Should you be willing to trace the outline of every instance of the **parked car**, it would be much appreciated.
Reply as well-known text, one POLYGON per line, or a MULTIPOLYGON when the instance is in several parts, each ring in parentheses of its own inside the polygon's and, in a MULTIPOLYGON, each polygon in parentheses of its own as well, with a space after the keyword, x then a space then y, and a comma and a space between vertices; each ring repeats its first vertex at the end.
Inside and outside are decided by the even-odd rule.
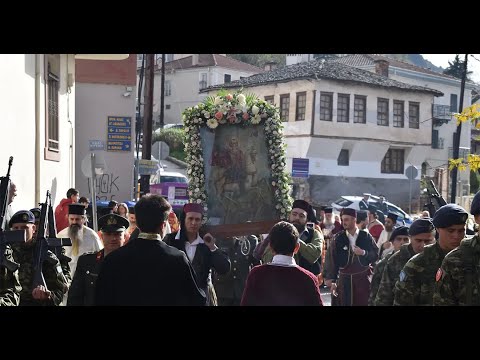
POLYGON ((177 215, 179 217, 184 205, 189 202, 188 189, 188 178, 184 175, 178 172, 174 172, 164 171, 163 169, 159 169, 156 174, 151 176, 150 181, 150 193, 158 194, 166 197, 170 204, 171 204, 174 211, 177 215))
MULTIPOLYGON (((331 205, 335 211, 340 212, 344 208, 352 208, 356 210, 360 210, 359 204, 363 197, 361 196, 342 196, 334 202, 333 201, 331 205)), ((397 221, 397 225, 404 225, 408 227, 412 224, 413 220, 408 214, 399 207, 394 204, 387 201, 383 201, 387 204, 389 212, 395 213, 398 216, 397 221)), ((369 204, 377 205, 376 204, 379 198, 376 196, 370 196, 369 204)), ((387 216, 387 214, 384 215, 387 216)))

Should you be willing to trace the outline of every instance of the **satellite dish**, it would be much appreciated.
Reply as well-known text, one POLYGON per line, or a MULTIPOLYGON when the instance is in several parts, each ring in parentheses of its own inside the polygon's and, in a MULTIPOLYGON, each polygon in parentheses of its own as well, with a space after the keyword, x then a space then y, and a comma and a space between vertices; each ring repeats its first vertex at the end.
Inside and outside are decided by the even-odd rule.
MULTIPOLYGON (((103 150, 98 152, 94 152, 95 156, 95 165, 94 163, 95 171, 95 175, 101 175, 109 171, 105 159, 103 150)), ((91 153, 88 153, 83 159, 81 163, 81 169, 84 176, 88 178, 92 177, 91 157, 91 153)))

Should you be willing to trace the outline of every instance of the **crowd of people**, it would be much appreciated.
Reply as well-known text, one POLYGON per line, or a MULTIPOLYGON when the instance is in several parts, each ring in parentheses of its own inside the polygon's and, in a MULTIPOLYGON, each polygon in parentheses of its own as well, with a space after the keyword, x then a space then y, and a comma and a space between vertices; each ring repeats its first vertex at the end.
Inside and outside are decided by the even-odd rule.
MULTIPOLYGON (((275 224, 268 233, 229 238, 216 238, 210 233, 204 233, 202 225, 205 215, 203 206, 195 203, 186 204, 178 220, 167 200, 162 196, 151 194, 142 197, 133 208, 112 201, 107 212, 98 219, 98 233, 87 226, 88 199, 80 197, 78 190, 70 189, 55 210, 56 234, 49 233, 48 237, 71 239, 71 246, 64 246, 59 253, 50 248, 40 265, 42 281, 38 281, 37 247, 41 213, 39 208, 19 211, 7 217, 9 229, 25 231, 25 242, 6 246, 4 258, 19 265, 16 269, 2 266, 0 286, 0 305, 66 306, 153 305, 236 306, 322 306, 321 286, 330 288, 332 306, 441 305, 480 305, 480 293, 477 270, 480 259, 479 237, 465 238, 468 213, 458 205, 448 204, 437 210, 431 219, 426 212, 409 227, 397 225, 397 214, 386 212, 384 219, 379 219, 377 208, 366 200, 360 205, 361 211, 345 207, 337 218, 331 207, 323 207, 319 216, 306 200, 295 200, 288 218, 275 224)), ((472 201, 471 213, 480 223, 480 193, 472 201)), ((9 206, 16 194, 16 188, 9 200, 9 206)))

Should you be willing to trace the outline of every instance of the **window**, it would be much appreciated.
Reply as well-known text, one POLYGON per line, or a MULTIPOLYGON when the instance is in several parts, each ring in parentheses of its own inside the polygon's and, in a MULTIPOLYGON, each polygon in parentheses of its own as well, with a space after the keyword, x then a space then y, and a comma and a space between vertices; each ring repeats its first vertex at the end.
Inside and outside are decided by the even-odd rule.
POLYGON ((388 99, 378 98, 377 103, 377 125, 384 126, 389 126, 389 101, 388 99))
POLYGON ((415 102, 409 102, 409 127, 412 128, 419 129, 419 103, 415 102))
POLYGON ((224 83, 230 83, 231 81, 231 75, 229 74, 224 74, 224 83))
POLYGON ((274 105, 274 95, 270 95, 272 96, 265 96, 265 98, 264 98, 266 102, 271 103, 269 104, 274 105))
POLYGON ((332 112, 333 98, 333 94, 331 93, 321 92, 320 95, 320 120, 331 121, 332 121, 332 112))
POLYGON ((349 122, 349 109, 350 103, 349 105, 350 95, 348 94, 338 94, 337 109, 337 122, 349 122))
POLYGON ((393 126, 403 128, 404 126, 404 103, 405 102, 401 101, 394 100, 393 105, 393 126))
POLYGON ((285 122, 288 122, 289 120, 289 115, 290 99, 290 95, 288 94, 283 94, 285 95, 280 95, 280 100, 281 116, 281 120, 285 122))
POLYGON ((354 98, 354 123, 366 123, 366 96, 355 95, 354 98))
POLYGON ((170 96, 171 94, 171 84, 170 80, 166 80, 164 84, 165 84, 164 93, 165 96, 170 96))
POLYGON ((174 60, 174 54, 165 54, 165 62, 169 62, 174 60))
POLYGON ((45 159, 47 160, 60 161, 59 132, 59 101, 60 79, 60 55, 56 54, 45 55, 46 101, 46 136, 45 159))
POLYGON ((337 165, 342 166, 349 166, 349 150, 347 149, 342 149, 339 154, 337 161, 337 165))
POLYGON ((166 104, 165 107, 166 111, 167 110, 171 109, 171 105, 170 104, 166 104))
POLYGON ((404 149, 389 149, 386 154, 381 164, 381 173, 387 173, 404 174, 404 149))
POLYGON ((200 73, 199 90, 206 88, 208 86, 207 83, 207 73, 200 73))
POLYGON ((296 93, 296 121, 301 121, 305 120, 306 104, 306 92, 298 92, 300 93, 296 93))
POLYGON ((457 94, 451 94, 450 97, 450 112, 452 112, 457 113, 459 109, 458 106, 458 101, 457 94))

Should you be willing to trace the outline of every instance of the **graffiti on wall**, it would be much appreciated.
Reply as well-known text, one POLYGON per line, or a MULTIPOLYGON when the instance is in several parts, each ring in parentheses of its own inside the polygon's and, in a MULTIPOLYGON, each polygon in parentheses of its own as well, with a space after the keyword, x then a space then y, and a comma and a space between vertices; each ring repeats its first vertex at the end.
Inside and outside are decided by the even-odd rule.
MULTIPOLYGON (((97 175, 95 180, 96 198, 97 201, 107 201, 114 200, 119 190, 117 183, 120 177, 112 173, 107 174, 97 175)), ((87 179, 88 185, 88 191, 91 196, 90 178, 87 179)))

